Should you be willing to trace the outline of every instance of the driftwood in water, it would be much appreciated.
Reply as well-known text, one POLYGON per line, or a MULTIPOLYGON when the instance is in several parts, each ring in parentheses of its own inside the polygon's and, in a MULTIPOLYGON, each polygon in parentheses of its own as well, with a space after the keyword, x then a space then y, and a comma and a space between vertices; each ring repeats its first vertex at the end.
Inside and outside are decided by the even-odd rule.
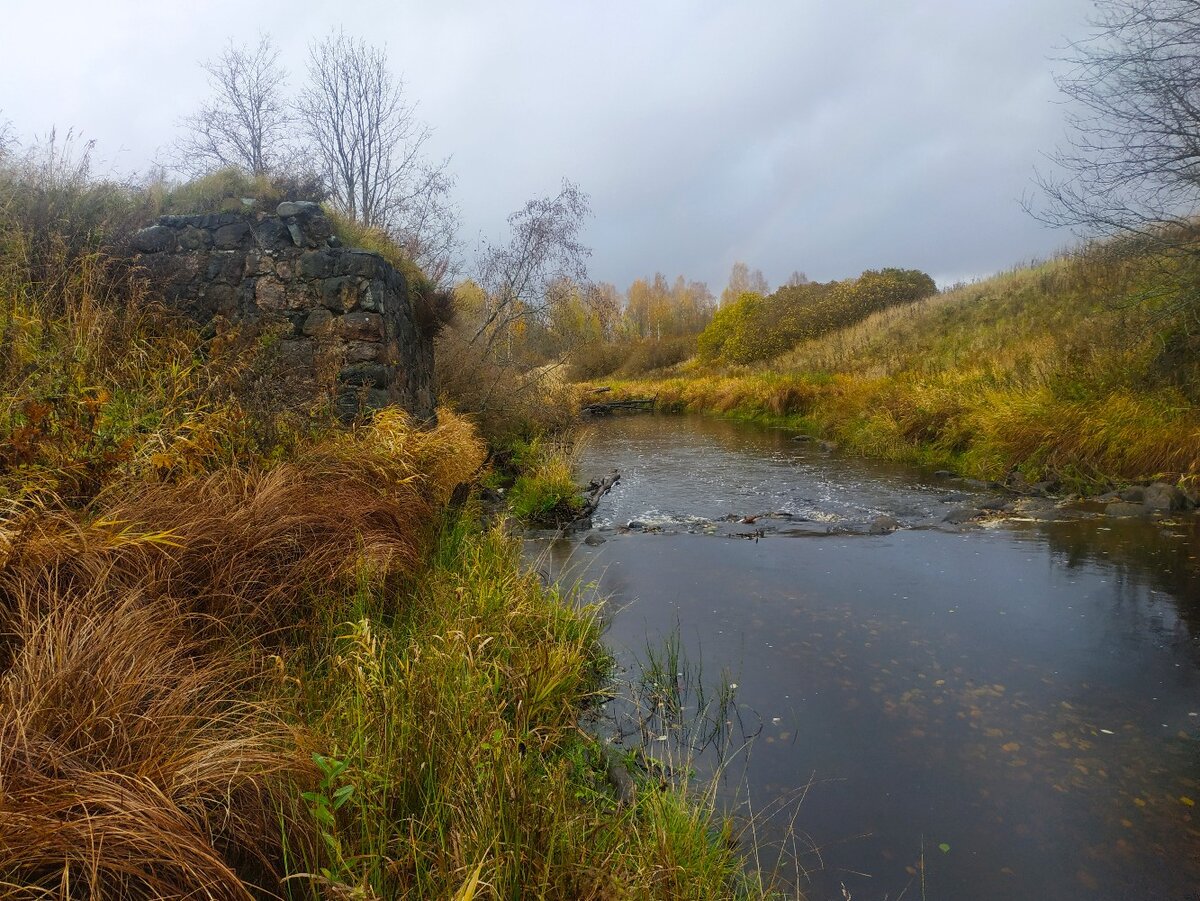
POLYGON ((621 477, 619 471, 613 470, 609 476, 590 482, 584 492, 586 500, 581 516, 590 517, 598 507, 600 499, 612 489, 621 477))
POLYGON ((651 398, 632 399, 607 402, 595 402, 584 406, 582 412, 591 415, 608 415, 617 410, 630 410, 651 411, 656 401, 656 396, 651 398))
POLYGON ((614 469, 610 475, 601 479, 592 480, 583 492, 585 502, 577 517, 567 526, 567 530, 583 530, 591 528, 591 518, 598 507, 600 501, 620 479, 620 473, 614 469))

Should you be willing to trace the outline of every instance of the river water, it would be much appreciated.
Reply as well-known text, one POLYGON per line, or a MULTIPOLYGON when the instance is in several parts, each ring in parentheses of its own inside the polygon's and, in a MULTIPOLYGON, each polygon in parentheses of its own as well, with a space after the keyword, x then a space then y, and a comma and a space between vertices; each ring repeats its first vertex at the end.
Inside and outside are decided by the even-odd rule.
POLYGON ((723 802, 742 815, 754 814, 763 846, 786 839, 809 899, 1006 899, 1200 899, 1200 645, 1200 531, 1196 516, 1128 520, 1048 508, 979 525, 950 526, 945 513, 989 494, 980 487, 905 467, 838 454, 782 431, 700 417, 629 416, 596 422, 585 436, 580 471, 585 479, 619 469, 623 478, 602 504, 593 531, 564 539, 531 538, 528 548, 552 577, 593 581, 611 609, 608 642, 627 672, 645 664, 648 648, 679 642, 691 676, 711 681, 727 669, 735 754, 720 783, 723 802), (885 513, 903 526, 890 534, 869 534, 869 522, 885 513))

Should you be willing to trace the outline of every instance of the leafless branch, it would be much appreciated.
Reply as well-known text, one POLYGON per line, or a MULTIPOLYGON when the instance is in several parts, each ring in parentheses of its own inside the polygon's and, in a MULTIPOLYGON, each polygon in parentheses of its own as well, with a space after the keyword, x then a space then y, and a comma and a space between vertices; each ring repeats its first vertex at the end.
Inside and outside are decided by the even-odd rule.
POLYGON ((284 91, 286 75, 279 63, 279 53, 268 35, 261 35, 256 45, 236 45, 231 42, 219 56, 201 63, 207 73, 212 95, 197 112, 182 120, 187 133, 176 142, 177 169, 195 175, 217 168, 233 166, 255 176, 274 171, 290 152, 289 132, 293 118, 284 91))

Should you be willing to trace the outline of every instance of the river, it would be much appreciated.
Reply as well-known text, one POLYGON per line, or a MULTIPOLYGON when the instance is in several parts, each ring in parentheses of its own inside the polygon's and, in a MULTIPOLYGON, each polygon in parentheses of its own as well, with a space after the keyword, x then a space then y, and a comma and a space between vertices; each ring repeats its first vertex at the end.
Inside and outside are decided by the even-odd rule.
POLYGON ((648 648, 679 643, 691 678, 708 681, 708 710, 725 669, 734 754, 719 783, 723 803, 740 816, 754 815, 764 847, 785 840, 809 899, 1044 899, 1200 899, 1200 586, 1198 517, 1118 519, 1048 507, 979 524, 949 525, 946 512, 993 494, 976 485, 907 467, 844 455, 782 431, 702 417, 627 416, 595 422, 584 435, 579 472, 586 479, 618 468, 623 478, 600 506, 593 531, 559 539, 531 538, 526 547, 552 578, 592 581, 610 609, 608 643, 628 674, 646 664, 648 648), (895 518, 901 529, 871 535, 870 525, 880 514, 895 518))

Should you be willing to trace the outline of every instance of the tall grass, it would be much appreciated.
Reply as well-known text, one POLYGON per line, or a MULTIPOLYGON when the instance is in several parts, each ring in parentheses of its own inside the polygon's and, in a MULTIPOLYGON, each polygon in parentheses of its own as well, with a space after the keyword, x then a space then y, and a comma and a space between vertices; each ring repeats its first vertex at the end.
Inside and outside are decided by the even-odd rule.
POLYGON ((296 662, 300 702, 311 714, 316 732, 334 737, 329 752, 338 776, 313 798, 314 814, 340 791, 344 800, 323 830, 327 864, 308 869, 323 887, 373 897, 449 897, 477 881, 480 896, 511 898, 707 898, 732 896, 747 887, 740 856, 718 840, 723 822, 711 800, 680 787, 647 791, 632 807, 621 807, 605 780, 606 758, 597 742, 578 730, 577 715, 605 683, 608 661, 599 643, 598 609, 574 605, 519 565, 519 543, 498 532, 482 534, 463 519, 445 529, 432 565, 398 605, 366 584, 348 596, 341 623, 330 617, 327 643, 296 662))
POLYGON ((882 311, 853 326, 801 344, 765 366, 719 370, 694 364, 676 378, 620 386, 630 394, 656 394, 666 408, 706 411, 785 424, 835 439, 852 451, 953 468, 984 479, 999 479, 1016 469, 1033 481, 1052 478, 1078 490, 1153 478, 1192 480, 1200 474, 1200 332, 1167 294, 1155 289, 1162 277, 1160 260, 1095 251, 1017 270, 902 307, 882 311))
MULTIPOLYGON (((263 380, 232 341, 210 340, 151 304, 104 227, 64 236, 57 223, 122 223, 128 192, 96 188, 85 170, 56 157, 47 170, 0 172, 0 896, 29 899, 501 897, 704 898, 752 894, 710 798, 670 788, 647 792, 634 808, 620 807, 605 780, 606 756, 577 723, 607 676, 596 611, 541 584, 522 564, 516 539, 483 531, 464 487, 480 479, 486 448, 474 423, 443 409, 436 430, 419 429, 394 409, 342 430, 328 418, 287 418, 253 387, 263 380)), ((533 416, 501 431, 526 439, 546 404, 534 395, 533 416)), ((549 456, 560 481, 570 478, 559 457, 549 456)), ((225 191, 219 179, 195 192, 225 191)))

